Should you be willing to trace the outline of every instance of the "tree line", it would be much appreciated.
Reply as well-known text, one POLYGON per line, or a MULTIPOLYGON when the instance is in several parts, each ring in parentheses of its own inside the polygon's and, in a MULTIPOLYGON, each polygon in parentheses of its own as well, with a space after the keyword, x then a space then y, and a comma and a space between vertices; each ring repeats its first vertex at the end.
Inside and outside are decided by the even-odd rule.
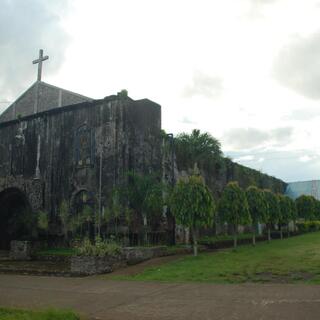
POLYGON ((177 220, 181 224, 190 228, 194 244, 194 254, 197 255, 197 241, 200 227, 210 227, 213 223, 218 221, 222 224, 226 223, 233 226, 234 247, 237 246, 238 225, 246 226, 251 225, 253 237, 252 241, 255 245, 256 227, 259 223, 266 224, 269 242, 271 238, 271 227, 278 224, 280 231, 280 237, 283 238, 283 227, 288 225, 290 221, 296 221, 298 217, 307 220, 317 219, 320 214, 320 202, 311 196, 303 195, 295 201, 285 195, 268 190, 263 190, 253 185, 244 190, 239 186, 238 182, 234 181, 227 184, 218 200, 214 200, 212 193, 206 185, 204 179, 199 174, 199 167, 204 173, 211 167, 219 167, 222 157, 221 146, 219 141, 207 133, 202 133, 198 130, 193 130, 191 134, 183 133, 177 136, 175 140, 177 157, 180 157, 180 164, 197 174, 179 180, 174 188, 170 201, 170 205, 177 220))

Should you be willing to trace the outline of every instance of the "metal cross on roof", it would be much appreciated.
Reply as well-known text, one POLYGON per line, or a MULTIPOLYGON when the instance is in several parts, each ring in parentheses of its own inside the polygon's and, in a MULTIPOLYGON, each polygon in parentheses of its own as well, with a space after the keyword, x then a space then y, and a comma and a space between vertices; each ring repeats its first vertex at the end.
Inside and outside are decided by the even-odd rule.
POLYGON ((38 63, 38 74, 37 81, 41 81, 42 67, 42 62, 50 58, 48 57, 50 56, 43 56, 43 49, 40 49, 39 52, 39 58, 35 60, 31 63, 36 64, 38 63))

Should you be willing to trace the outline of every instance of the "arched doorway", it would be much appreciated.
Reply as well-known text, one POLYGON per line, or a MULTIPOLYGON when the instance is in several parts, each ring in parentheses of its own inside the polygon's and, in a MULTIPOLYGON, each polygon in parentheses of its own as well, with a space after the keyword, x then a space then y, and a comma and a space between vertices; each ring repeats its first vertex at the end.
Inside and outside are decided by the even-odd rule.
POLYGON ((1 192, 0 193, 0 249, 5 250, 9 249, 11 240, 30 240, 35 236, 36 229, 37 227, 36 218, 32 211, 31 207, 26 196, 23 192, 16 188, 8 188, 1 192))

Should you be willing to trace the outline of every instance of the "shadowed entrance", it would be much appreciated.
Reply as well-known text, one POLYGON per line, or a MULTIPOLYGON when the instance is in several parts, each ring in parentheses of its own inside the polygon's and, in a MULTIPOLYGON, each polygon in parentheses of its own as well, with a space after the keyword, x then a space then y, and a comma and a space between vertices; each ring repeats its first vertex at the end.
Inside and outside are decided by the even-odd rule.
POLYGON ((30 205, 25 194, 17 188, 10 188, 0 192, 0 249, 5 250, 9 249, 11 239, 12 240, 29 240, 34 235, 32 230, 36 229, 36 221, 31 209, 30 205))

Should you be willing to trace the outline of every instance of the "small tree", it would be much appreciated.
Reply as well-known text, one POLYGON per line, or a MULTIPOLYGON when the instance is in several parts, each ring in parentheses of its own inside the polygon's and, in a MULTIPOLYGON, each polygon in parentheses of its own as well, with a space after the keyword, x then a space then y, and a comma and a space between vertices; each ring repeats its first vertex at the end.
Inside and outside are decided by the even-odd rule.
POLYGON ((271 239, 271 226, 279 222, 280 214, 279 201, 277 196, 270 190, 264 190, 264 194, 266 205, 266 219, 268 234, 268 240, 270 243, 271 239))
POLYGON ((128 172, 128 184, 121 188, 121 193, 129 207, 134 210, 137 214, 141 216, 143 220, 144 238, 144 242, 148 244, 148 238, 147 234, 148 230, 148 222, 150 218, 156 216, 160 216, 162 213, 164 202, 163 193, 165 186, 160 180, 157 176, 148 174, 143 175, 133 172, 128 172))
POLYGON ((283 225, 287 225, 289 231, 289 227, 288 225, 292 218, 292 208, 290 198, 287 196, 279 194, 278 196, 279 200, 280 215, 279 217, 280 237, 282 240, 283 238, 283 225))
POLYGON ((316 220, 319 220, 320 218, 320 201, 316 199, 315 198, 314 209, 314 216, 316 220))
POLYGON ((251 186, 247 188, 246 193, 246 197, 248 202, 249 210, 252 221, 252 232, 253 236, 252 240, 254 246, 255 245, 256 227, 258 223, 262 223, 266 222, 266 212, 267 210, 263 192, 255 186, 251 186))
POLYGON ((211 192, 205 184, 203 178, 200 176, 193 175, 188 178, 180 179, 174 188, 170 200, 170 207, 178 223, 183 226, 190 228, 192 233, 194 256, 197 256, 198 252, 198 232, 200 227, 210 226, 213 221, 215 209, 214 201, 211 192))
POLYGON ((234 232, 234 248, 238 247, 237 246, 237 241, 238 225, 246 225, 251 223, 251 219, 249 211, 248 204, 245 193, 239 186, 238 182, 229 182, 225 188, 222 194, 221 198, 219 202, 219 213, 223 221, 233 225, 234 232))
POLYGON ((314 219, 315 209, 315 198, 311 196, 306 195, 302 195, 295 200, 299 217, 307 221, 308 220, 312 220, 314 219))

